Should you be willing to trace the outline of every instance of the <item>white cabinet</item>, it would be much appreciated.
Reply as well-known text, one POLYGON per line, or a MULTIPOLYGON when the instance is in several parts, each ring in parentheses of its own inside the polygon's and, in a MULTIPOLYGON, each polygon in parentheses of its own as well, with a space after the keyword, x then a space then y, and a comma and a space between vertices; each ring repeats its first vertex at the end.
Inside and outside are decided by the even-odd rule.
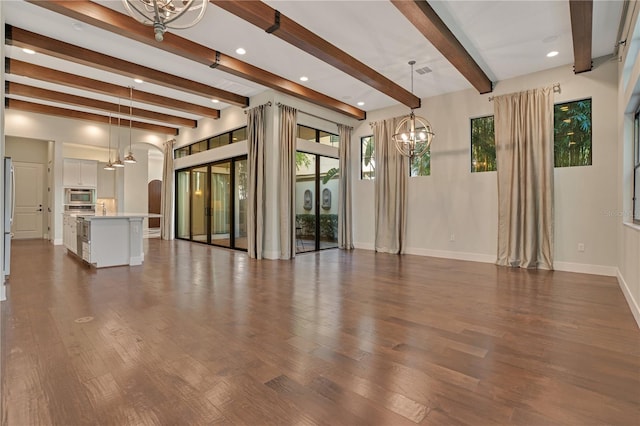
POLYGON ((77 255, 77 219, 71 215, 65 214, 63 217, 63 243, 67 249, 77 255))
POLYGON ((104 170, 103 165, 99 163, 98 166, 97 177, 98 175, 97 184, 97 198, 103 199, 108 198, 116 198, 115 183, 115 178, 116 172, 112 171, 104 170))
POLYGON ((83 187, 96 188, 97 184, 97 161, 65 158, 64 160, 63 175, 63 187, 83 187))

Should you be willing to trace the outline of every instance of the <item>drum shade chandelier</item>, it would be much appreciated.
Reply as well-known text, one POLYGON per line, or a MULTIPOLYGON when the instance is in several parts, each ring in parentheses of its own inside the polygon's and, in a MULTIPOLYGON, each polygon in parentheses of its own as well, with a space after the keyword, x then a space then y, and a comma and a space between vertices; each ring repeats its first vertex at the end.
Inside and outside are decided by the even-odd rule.
MULTIPOLYGON (((419 157, 425 154, 428 150, 435 135, 430 124, 425 118, 415 115, 412 107, 410 114, 401 119, 392 138, 395 143, 396 148, 402 155, 410 158, 419 157)), ((413 95, 413 67, 416 62, 412 60, 408 63, 411 68, 411 92, 413 95)))
POLYGON ((145 25, 153 27, 156 41, 162 42, 167 28, 178 29, 185 29, 196 25, 203 17, 207 6, 208 0, 122 0, 123 4, 130 15, 135 19, 145 25))

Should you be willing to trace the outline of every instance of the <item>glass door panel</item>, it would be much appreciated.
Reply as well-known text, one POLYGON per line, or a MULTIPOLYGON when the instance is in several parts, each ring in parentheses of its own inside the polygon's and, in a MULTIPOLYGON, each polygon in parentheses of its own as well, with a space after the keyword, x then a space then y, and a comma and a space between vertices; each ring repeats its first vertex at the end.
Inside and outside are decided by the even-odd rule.
POLYGON ((190 239, 190 190, 189 192, 190 170, 185 171, 179 171, 177 174, 176 195, 176 214, 177 218, 176 223, 176 238, 190 239))
POLYGON ((207 187, 207 166, 192 169, 191 176, 191 187, 192 191, 191 204, 191 240, 201 242, 208 242, 207 217, 207 204, 206 204, 208 188, 207 187))
POLYGON ((234 190, 234 247, 236 248, 247 249, 247 208, 248 188, 247 159, 235 161, 234 165, 235 169, 234 190))
POLYGON ((324 157, 320 156, 320 160, 319 181, 320 185, 319 192, 320 199, 319 218, 319 249, 334 248, 338 247, 338 201, 339 179, 339 160, 334 158, 324 157))
POLYGON ((296 177, 295 212, 296 218, 295 222, 296 248, 296 253, 316 250, 316 207, 317 203, 316 178, 316 155, 309 154, 300 152, 296 152, 296 177))
POLYGON ((210 202, 211 206, 211 215, 210 219, 211 227, 211 243, 227 247, 231 246, 230 234, 231 202, 231 162, 225 162, 216 164, 211 166, 211 198, 210 202))

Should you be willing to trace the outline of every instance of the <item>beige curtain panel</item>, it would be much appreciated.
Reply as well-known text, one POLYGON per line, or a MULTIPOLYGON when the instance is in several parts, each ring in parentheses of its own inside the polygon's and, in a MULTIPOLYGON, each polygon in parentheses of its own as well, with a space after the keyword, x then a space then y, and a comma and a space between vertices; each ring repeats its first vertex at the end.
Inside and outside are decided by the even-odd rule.
POLYGON ((553 93, 551 87, 495 97, 494 101, 499 210, 498 215, 498 240, 497 265, 528 268, 553 269, 553 178, 554 168, 553 145, 553 93))
POLYGON ((396 149, 392 139, 398 119, 394 118, 372 123, 374 142, 374 155, 376 167, 376 175, 374 181, 375 202, 374 206, 375 212, 375 251, 398 254, 404 252, 406 241, 407 191, 409 169, 408 158, 401 155, 396 149))
POLYGON ((264 226, 265 204, 265 151, 266 129, 266 105, 261 105, 251 109, 247 113, 247 123, 248 155, 247 159, 248 167, 248 183, 247 230, 248 255, 252 258, 262 259, 263 255, 264 226))
POLYGON ((174 160, 173 146, 175 142, 175 138, 164 143, 163 179, 162 181, 161 204, 161 212, 162 216, 161 223, 161 238, 165 240, 170 240, 174 239, 173 212, 173 207, 174 199, 173 195, 174 181, 174 160))
POLYGON ((351 141, 353 128, 349 126, 338 124, 339 142, 339 171, 338 225, 338 245, 340 249, 353 249, 352 212, 352 174, 350 158, 351 146, 351 141))
POLYGON ((291 107, 284 105, 280 105, 280 130, 279 153, 280 163, 278 188, 279 192, 280 228, 280 259, 290 259, 295 257, 295 203, 296 161, 297 121, 297 110, 291 107))

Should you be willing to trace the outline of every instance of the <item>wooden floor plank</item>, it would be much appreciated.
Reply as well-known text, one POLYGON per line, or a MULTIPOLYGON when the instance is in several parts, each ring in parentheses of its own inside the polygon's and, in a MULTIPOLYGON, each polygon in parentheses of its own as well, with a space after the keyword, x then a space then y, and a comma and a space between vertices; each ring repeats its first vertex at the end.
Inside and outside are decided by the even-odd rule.
POLYGON ((640 332, 615 278, 562 272, 512 269, 487 264, 404 255, 398 256, 362 251, 331 250, 301 255, 290 261, 257 261, 242 253, 181 241, 145 240, 145 263, 139 266, 93 270, 46 241, 15 241, 12 248, 12 268, 7 301, 2 302, 2 425, 58 424, 63 425, 154 425, 158 424, 221 425, 469 425, 636 424, 640 414, 640 332))

